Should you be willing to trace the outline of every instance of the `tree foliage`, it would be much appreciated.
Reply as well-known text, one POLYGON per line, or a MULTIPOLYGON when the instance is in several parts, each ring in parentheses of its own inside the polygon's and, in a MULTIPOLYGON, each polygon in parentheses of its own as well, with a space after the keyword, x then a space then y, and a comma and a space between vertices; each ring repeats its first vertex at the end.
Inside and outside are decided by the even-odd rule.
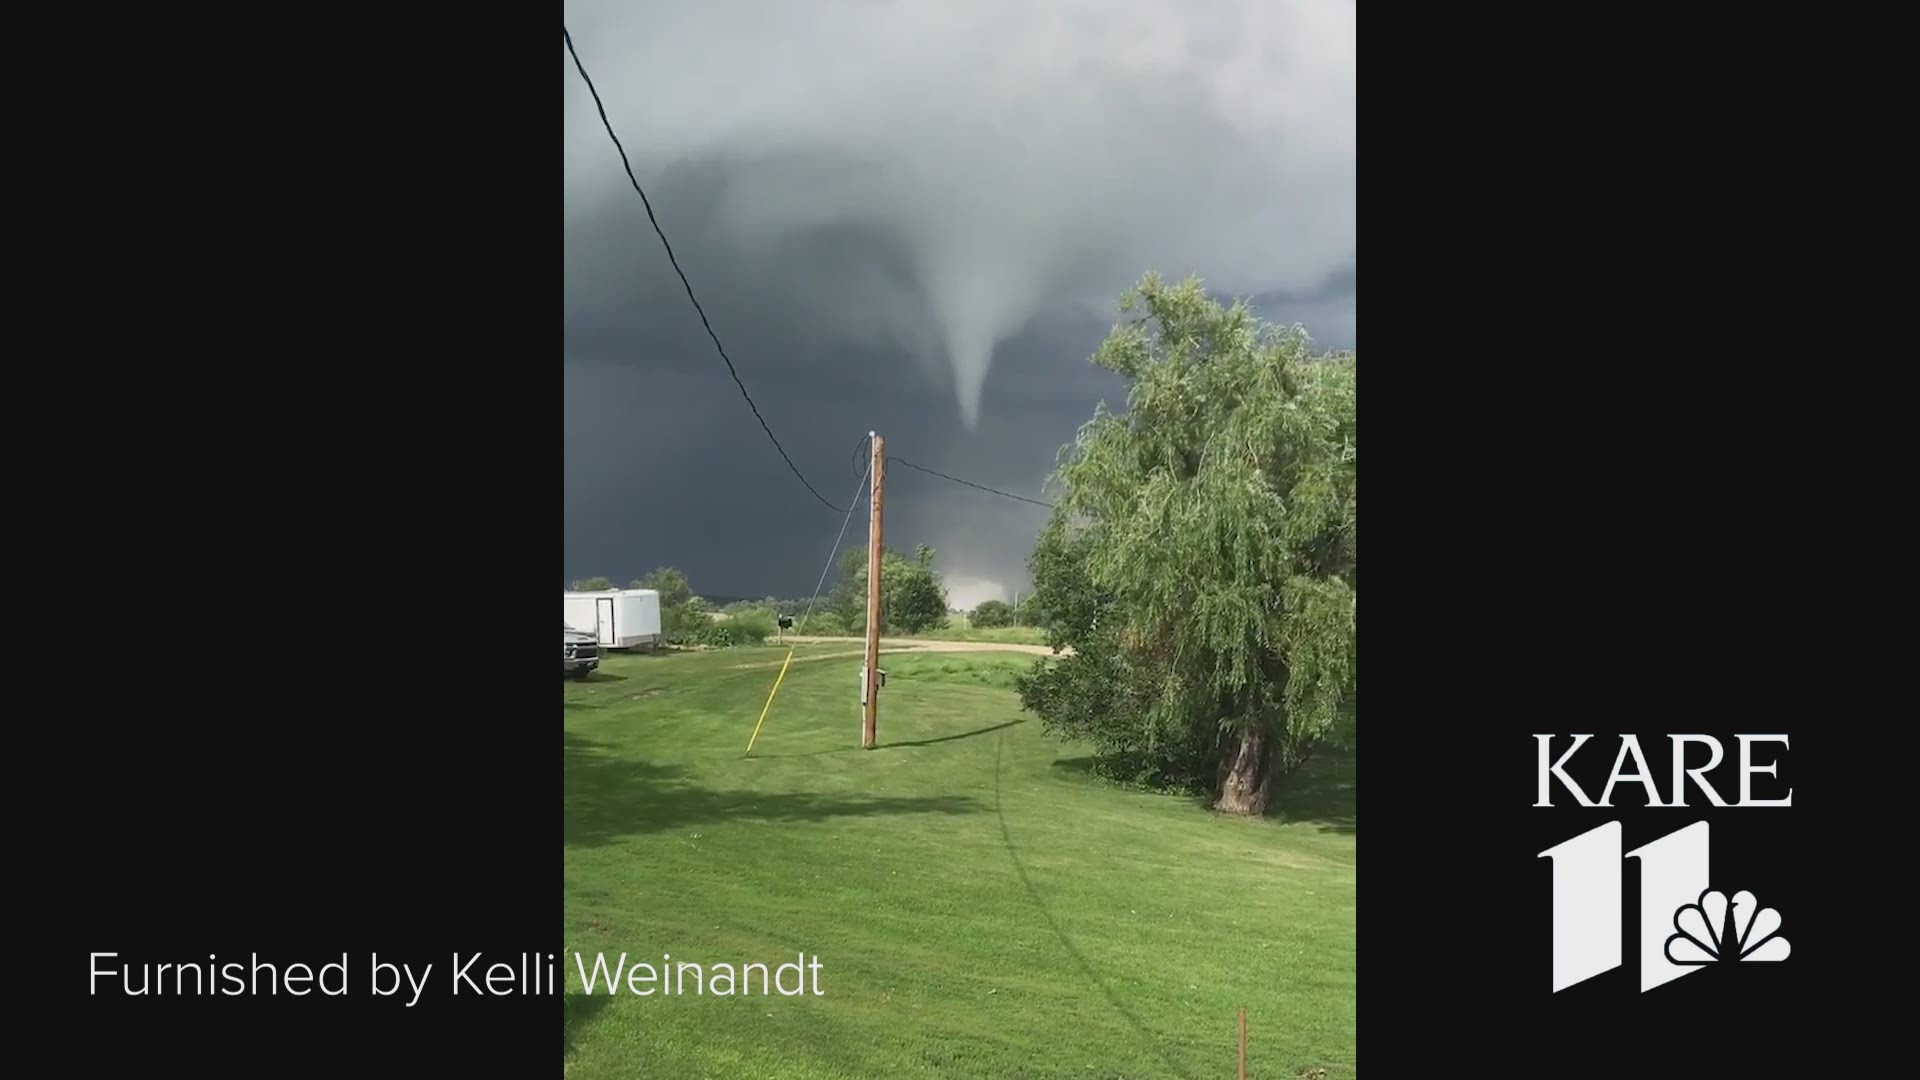
POLYGON ((837 577, 824 606, 834 617, 834 621, 848 632, 857 634, 864 632, 867 598, 866 565, 868 552, 862 546, 848 549, 841 554, 837 577))
POLYGON ((1037 596, 1016 597, 1017 603, 1012 616, 1016 625, 1031 627, 1046 627, 1051 620, 1046 609, 1037 596))
POLYGON ((934 548, 920 544, 913 561, 909 562, 903 558, 889 557, 882 583, 883 607, 886 613, 888 628, 912 634, 945 626, 949 617, 946 592, 933 568, 934 548))
POLYGON ((1352 711, 1356 656, 1356 360, 1312 356, 1302 331, 1259 323, 1243 303, 1223 308, 1191 280, 1170 286, 1149 275, 1121 304, 1141 317, 1119 324, 1093 359, 1131 382, 1125 415, 1099 409, 1064 452, 1054 482, 1063 494, 1029 561, 1051 642, 1076 651, 1023 681, 1023 698, 1051 730, 1094 741, 1106 771, 1141 781, 1212 788, 1216 807, 1243 813, 1263 812, 1274 776, 1288 773, 1352 711))
POLYGON ((971 625, 980 628, 994 628, 1014 625, 1014 615, 1012 606, 1004 601, 994 599, 984 601, 977 606, 971 616, 971 625))
POLYGON ((613 589, 613 583, 609 578, 597 576, 574 581, 571 586, 571 590, 577 592, 605 591, 613 589))
POLYGON ((631 586, 635 588, 654 590, 659 593, 663 615, 670 608, 677 608, 692 599, 694 594, 687 577, 675 568, 663 566, 655 569, 631 586))
MULTIPOLYGON (((891 548, 883 548, 883 572, 881 584, 883 632, 917 633, 947 624, 947 594, 932 566, 935 550, 922 544, 911 560, 891 548)), ((825 603, 835 623, 858 635, 866 631, 867 573, 867 551, 863 548, 852 548, 841 555, 839 576, 825 603)))

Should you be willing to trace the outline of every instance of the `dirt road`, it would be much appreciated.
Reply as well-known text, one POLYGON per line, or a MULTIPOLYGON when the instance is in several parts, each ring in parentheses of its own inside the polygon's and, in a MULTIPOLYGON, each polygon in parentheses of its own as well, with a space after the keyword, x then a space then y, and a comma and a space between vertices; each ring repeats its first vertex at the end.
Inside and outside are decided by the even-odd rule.
MULTIPOLYGON (((1015 652, 1046 656, 1054 655, 1053 650, 1044 645, 979 641, 951 641, 905 638, 883 638, 879 642, 881 650, 901 652, 1015 652)), ((863 645, 865 639, 856 637, 825 637, 806 635, 789 635, 784 640, 789 643, 802 644, 826 644, 839 643, 863 645)), ((1072 649, 1063 649, 1061 655, 1070 655, 1072 649)))

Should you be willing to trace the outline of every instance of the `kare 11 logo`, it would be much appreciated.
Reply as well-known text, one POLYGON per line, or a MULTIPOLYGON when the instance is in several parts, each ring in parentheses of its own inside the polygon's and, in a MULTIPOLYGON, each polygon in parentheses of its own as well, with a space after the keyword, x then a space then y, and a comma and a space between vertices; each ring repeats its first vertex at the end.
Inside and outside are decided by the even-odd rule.
MULTIPOLYGON (((1552 988, 1555 993, 1622 966, 1623 867, 1627 859, 1641 860, 1637 947, 1643 993, 1715 964, 1784 961, 1791 949, 1782 933, 1782 915, 1747 890, 1728 890, 1740 868, 1711 865, 1709 822, 1699 819, 1631 851, 1623 851, 1623 828, 1618 819, 1587 830, 1537 854, 1552 861, 1552 988)), ((1781 799, 1754 798, 1754 775, 1778 776, 1779 759, 1756 763, 1757 756, 1786 751, 1787 735, 1738 735, 1738 799, 1729 803, 1705 776, 1721 764, 1726 754, 1719 740, 1708 735, 1672 735, 1671 799, 1663 799, 1636 735, 1622 735, 1611 775, 1596 802, 1567 773, 1564 766, 1595 736, 1574 735, 1570 746, 1553 735, 1538 735, 1538 807, 1553 807, 1556 783, 1582 808, 1611 809, 1616 784, 1643 785, 1649 808, 1687 808, 1690 783, 1695 806, 1790 808, 1791 787, 1781 799), (1705 745, 1711 754, 1704 765, 1686 767, 1688 747, 1705 745)))

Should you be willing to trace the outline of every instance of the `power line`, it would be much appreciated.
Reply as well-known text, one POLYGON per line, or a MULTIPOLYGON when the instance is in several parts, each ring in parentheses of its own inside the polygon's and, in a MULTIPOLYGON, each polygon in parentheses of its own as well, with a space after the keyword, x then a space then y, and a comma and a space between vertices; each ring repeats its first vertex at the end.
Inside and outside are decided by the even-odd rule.
POLYGON ((1043 507, 1054 508, 1054 504, 1017 495, 991 488, 929 469, 897 457, 889 456, 886 460, 891 463, 897 463, 934 476, 993 494, 1043 507))
POLYGON ((850 508, 841 508, 828 501, 819 493, 794 464, 758 410, 711 325, 658 222, 650 202, 636 178, 625 150, 611 124, 597 90, 576 52, 569 32, 563 27, 563 39, 577 69, 590 92, 604 127, 618 152, 629 180, 645 207, 647 215, 706 330, 753 414, 793 473, 820 502, 836 512, 851 513, 850 508))
MULTIPOLYGON (((873 436, 870 432, 868 436, 863 436, 857 441, 850 457, 851 470, 856 473, 860 472, 861 468, 860 462, 862 449, 870 446, 873 436)), ((871 470, 871 454, 867 453, 868 460, 865 468, 871 470)))
POLYGON ((867 474, 863 474, 860 480, 860 484, 851 500, 838 536, 816 585, 816 589, 796 628, 796 633, 802 632, 824 585, 824 580, 834 563, 844 539, 844 535, 854 511, 859 505, 862 491, 866 489, 868 476, 871 472, 871 458, 868 464, 867 474))

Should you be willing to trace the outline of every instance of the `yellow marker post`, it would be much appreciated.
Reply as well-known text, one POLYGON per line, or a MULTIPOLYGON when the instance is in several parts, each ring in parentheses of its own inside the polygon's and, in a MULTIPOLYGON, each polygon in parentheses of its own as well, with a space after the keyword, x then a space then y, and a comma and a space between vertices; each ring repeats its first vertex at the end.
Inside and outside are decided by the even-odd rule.
POLYGON ((771 691, 767 702, 750 738, 746 753, 750 754, 776 694, 779 686, 783 680, 794 653, 791 647, 771 691))

